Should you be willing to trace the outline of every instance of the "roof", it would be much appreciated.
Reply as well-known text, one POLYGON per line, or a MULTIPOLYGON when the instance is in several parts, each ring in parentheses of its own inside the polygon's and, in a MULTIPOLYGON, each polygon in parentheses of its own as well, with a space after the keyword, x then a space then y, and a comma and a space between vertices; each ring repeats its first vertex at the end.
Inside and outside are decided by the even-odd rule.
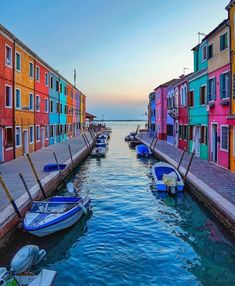
POLYGON ((213 35, 218 31, 224 27, 228 25, 229 25, 229 21, 230 20, 226 19, 224 20, 209 33, 202 39, 205 40, 209 38, 209 37, 213 35))
POLYGON ((228 10, 235 4, 235 0, 231 0, 227 6, 226 5, 225 9, 228 10))
POLYGON ((192 71, 191 73, 184 75, 182 75, 180 76, 178 81, 177 84, 178 85, 187 80, 193 73, 192 71))
POLYGON ((188 81, 192 81, 201 76, 207 73, 208 69, 206 68, 203 69, 196 72, 190 73, 192 74, 188 77, 188 81))
POLYGON ((86 118, 96 118, 96 116, 91 114, 87 112, 86 113, 86 118))
POLYGON ((173 84, 177 79, 173 79, 169 81, 162 84, 158 86, 153 90, 155 90, 162 87, 167 87, 173 84))
POLYGON ((53 68, 41 58, 34 52, 25 44, 15 36, 6 28, 2 25, 0 23, 0 33, 1 35, 1 31, 2 32, 10 38, 19 45, 26 51, 34 58, 37 60, 52 72, 59 76, 62 79, 68 84, 72 86, 75 89, 80 92, 82 92, 78 89, 70 82, 57 71, 59 70, 56 70, 53 68))

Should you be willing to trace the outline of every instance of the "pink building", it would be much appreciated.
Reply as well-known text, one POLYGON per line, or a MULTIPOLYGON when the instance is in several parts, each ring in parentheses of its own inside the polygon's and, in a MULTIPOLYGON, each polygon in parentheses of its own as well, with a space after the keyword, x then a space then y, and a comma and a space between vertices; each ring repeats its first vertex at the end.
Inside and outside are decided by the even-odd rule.
POLYGON ((154 89, 156 102, 156 135, 158 139, 162 140, 166 140, 167 132, 167 91, 169 86, 175 82, 175 79, 174 79, 170 81, 163 84, 162 84, 154 89))
POLYGON ((229 32, 228 21, 225 20, 217 26, 211 33, 207 35, 208 47, 208 92, 207 90, 208 98, 209 120, 209 160, 223 167, 228 168, 229 166, 229 127, 227 119, 229 114, 230 90, 230 75, 229 38, 229 32))

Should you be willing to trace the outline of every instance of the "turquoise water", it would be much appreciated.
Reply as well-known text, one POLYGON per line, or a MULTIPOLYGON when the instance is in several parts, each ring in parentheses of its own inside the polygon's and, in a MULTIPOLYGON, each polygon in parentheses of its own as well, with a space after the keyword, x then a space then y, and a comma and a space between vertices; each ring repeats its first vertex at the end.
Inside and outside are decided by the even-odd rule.
POLYGON ((230 236, 205 208, 198 204, 187 192, 179 197, 159 197, 151 192, 149 186, 150 180, 147 175, 150 167, 156 159, 137 159, 134 150, 130 149, 123 139, 125 135, 136 128, 137 122, 126 123, 111 123, 112 133, 107 157, 100 160, 89 158, 78 168, 78 173, 75 180, 83 192, 89 192, 92 199, 93 209, 89 216, 70 229, 46 238, 40 239, 21 233, 12 244, 1 250, 0 255, 4 261, 8 261, 14 250, 24 243, 36 243, 48 250, 48 257, 43 266, 57 271, 58 273, 55 285, 116 285, 235 285, 235 246, 230 236))

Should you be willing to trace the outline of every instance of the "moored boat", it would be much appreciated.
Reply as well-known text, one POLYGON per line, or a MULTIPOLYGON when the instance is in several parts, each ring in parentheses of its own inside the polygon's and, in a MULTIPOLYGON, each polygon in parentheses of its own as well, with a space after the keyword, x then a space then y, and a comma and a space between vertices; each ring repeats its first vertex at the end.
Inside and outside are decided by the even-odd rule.
POLYGON ((15 255, 11 261, 11 267, 9 272, 6 267, 0 267, 0 285, 7 286, 17 286, 15 285, 24 286, 52 286, 54 282, 56 275, 56 271, 49 270, 43 269, 39 271, 35 270, 35 266, 45 257, 46 251, 42 249, 35 245, 26 245, 19 250, 15 255))
POLYGON ((91 155, 93 157, 101 157, 105 156, 108 150, 108 149, 107 145, 106 147, 96 147, 92 150, 91 155))
POLYGON ((57 163, 48 163, 50 164, 46 164, 44 167, 44 171, 46 172, 50 172, 54 171, 63 170, 65 169, 67 165, 65 164, 61 164, 57 165, 57 163))
POLYGON ((138 145, 135 147, 136 153, 138 157, 148 157, 152 156, 152 153, 149 147, 143 144, 139 144, 141 145, 138 145))
POLYGON ((153 181, 153 192, 154 190, 161 191, 168 191, 173 194, 177 192, 182 192, 184 188, 184 183, 182 178, 178 171, 171 165, 167 163, 163 162, 157 162, 152 166, 151 170, 151 174, 153 181))
POLYGON ((57 197, 52 197, 47 200, 34 202, 30 210, 27 212, 23 221, 23 228, 28 232, 34 235, 41 237, 46 236, 61 230, 69 227, 75 224, 87 212, 90 207, 90 199, 88 196, 82 197, 73 197, 59 196, 57 197))
POLYGON ((103 139, 104 138, 101 139, 97 138, 96 141, 95 146, 98 147, 106 147, 108 144, 107 140, 103 139))

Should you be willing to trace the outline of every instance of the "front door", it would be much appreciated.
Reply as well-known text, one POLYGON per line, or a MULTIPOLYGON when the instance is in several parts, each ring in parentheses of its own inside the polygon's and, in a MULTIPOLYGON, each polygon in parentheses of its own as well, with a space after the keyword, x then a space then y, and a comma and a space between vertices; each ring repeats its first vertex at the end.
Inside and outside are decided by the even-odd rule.
POLYGON ((42 145, 42 147, 45 147, 45 128, 43 127, 42 126, 41 131, 42 145))
POLYGON ((179 127, 178 126, 178 121, 176 121, 175 124, 175 147, 179 148, 178 147, 178 136, 179 138, 178 131, 179 127))
POLYGON ((211 159, 212 161, 217 163, 217 154, 218 150, 217 139, 217 124, 212 124, 212 133, 211 148, 211 159))
POLYGON ((25 156, 29 151, 28 148, 28 131, 29 130, 25 129, 23 131, 23 152, 25 156))
POLYGON ((200 127, 198 126, 193 127, 195 128, 195 154, 198 158, 200 155, 200 127))
POLYGON ((4 128, 0 127, 0 162, 3 162, 4 160, 4 155, 3 140, 3 129, 4 128))

